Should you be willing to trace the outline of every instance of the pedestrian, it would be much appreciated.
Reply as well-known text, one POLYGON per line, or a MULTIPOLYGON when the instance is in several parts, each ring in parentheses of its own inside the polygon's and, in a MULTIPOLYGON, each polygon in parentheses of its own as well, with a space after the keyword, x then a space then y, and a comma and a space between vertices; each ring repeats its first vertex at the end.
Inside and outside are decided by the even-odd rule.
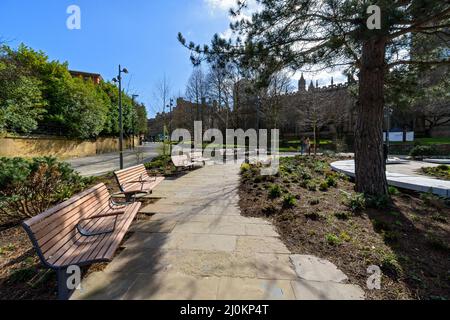
POLYGON ((305 146, 309 156, 311 155, 311 143, 309 137, 308 137, 305 142, 305 146))
POLYGON ((300 150, 301 156, 303 156, 305 151, 305 139, 303 136, 300 141, 300 150))

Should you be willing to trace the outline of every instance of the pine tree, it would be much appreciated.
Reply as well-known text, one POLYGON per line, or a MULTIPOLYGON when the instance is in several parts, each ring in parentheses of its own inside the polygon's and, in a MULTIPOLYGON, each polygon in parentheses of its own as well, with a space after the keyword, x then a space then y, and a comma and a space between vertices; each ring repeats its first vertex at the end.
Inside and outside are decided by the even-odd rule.
MULTIPOLYGON (((315 70, 337 67, 345 67, 347 74, 357 78, 359 82, 355 139, 356 190, 371 195, 388 195, 383 152, 383 140, 382 135, 386 76, 393 70, 401 66, 419 64, 424 67, 436 64, 450 64, 448 56, 436 59, 429 58, 418 60, 407 52, 411 49, 411 40, 416 34, 425 35, 436 34, 449 35, 450 19, 450 1, 446 0, 286 0, 257 0, 260 9, 253 14, 251 20, 243 18, 231 25, 234 35, 233 39, 224 39, 215 34, 210 46, 201 46, 194 43, 187 43, 183 35, 179 34, 179 41, 192 51, 191 59, 195 63, 219 57, 225 60, 238 60, 241 65, 258 71, 259 81, 263 86, 274 72, 288 68, 296 70, 309 68, 315 70), (380 8, 380 25, 369 23, 376 21, 376 8, 380 8), (376 27, 368 29, 372 24, 376 27)), ((239 0, 236 9, 229 12, 236 18, 247 6, 247 1, 239 0)))

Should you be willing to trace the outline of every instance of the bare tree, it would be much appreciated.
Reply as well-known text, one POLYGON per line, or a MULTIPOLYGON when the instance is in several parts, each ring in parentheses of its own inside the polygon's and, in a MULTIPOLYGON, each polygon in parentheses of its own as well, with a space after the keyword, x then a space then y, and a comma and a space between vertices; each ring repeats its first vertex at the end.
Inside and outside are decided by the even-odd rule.
POLYGON ((348 116, 349 108, 344 99, 336 99, 335 92, 333 89, 320 89, 316 88, 314 89, 310 89, 308 93, 309 97, 308 102, 301 103, 296 109, 297 115, 299 118, 299 126, 305 130, 310 130, 313 132, 314 154, 316 155, 317 151, 318 139, 321 130, 327 126, 341 124, 348 116))
POLYGON ((162 78, 155 84, 154 96, 157 101, 157 112, 164 112, 165 109, 170 99, 172 92, 172 87, 170 79, 164 74, 162 78))
POLYGON ((206 100, 208 96, 208 83, 201 67, 199 65, 198 67, 194 67, 193 71, 188 81, 186 88, 186 98, 190 101, 196 104, 197 109, 196 112, 196 116, 195 120, 204 120, 203 108, 202 106, 206 100))
POLYGON ((288 73, 284 72, 279 72, 272 75, 270 81, 269 86, 264 93, 262 107, 261 111, 266 121, 268 126, 272 128, 279 128, 280 122, 280 113, 283 107, 283 96, 289 93, 293 89, 292 85, 291 78, 288 73))

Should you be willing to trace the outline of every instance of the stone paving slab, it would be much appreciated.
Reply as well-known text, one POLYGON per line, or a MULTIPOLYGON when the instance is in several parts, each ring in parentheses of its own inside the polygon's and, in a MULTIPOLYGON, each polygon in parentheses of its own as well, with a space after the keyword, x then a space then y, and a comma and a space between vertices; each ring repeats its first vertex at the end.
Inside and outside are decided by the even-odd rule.
POLYGON ((282 253, 286 254, 291 253, 282 242, 279 238, 273 237, 267 237, 245 236, 239 236, 237 240, 237 245, 236 250, 242 252, 267 253, 282 253))
POLYGON ((82 290, 77 290, 71 295, 71 300, 121 300, 129 289, 135 282, 137 278, 137 275, 130 273, 115 273, 95 272, 82 281, 82 290))
POLYGON ((212 300, 216 299, 220 279, 213 277, 195 277, 176 272, 166 272, 155 275, 150 275, 146 274, 138 276, 136 280, 124 296, 124 299, 129 300, 212 300))
POLYGON ((339 283, 343 283, 348 281, 348 277, 332 263, 326 260, 318 258, 314 256, 308 255, 291 255, 290 260, 294 266, 296 273, 298 277, 305 280, 316 281, 326 281, 339 283))
POLYGON ((248 278, 221 278, 220 281, 219 290, 217 295, 217 299, 222 300, 291 300, 295 299, 295 296, 289 280, 272 280, 248 278))
POLYGON ((333 282, 321 282, 315 281, 297 280, 291 282, 295 295, 296 299, 301 300, 364 300, 364 294, 363 290, 359 287, 354 285, 346 284, 341 284, 333 282))
POLYGON ((157 233, 152 234, 136 233, 129 240, 125 242, 124 246, 127 248, 143 248, 141 249, 149 248, 174 249, 196 250, 215 251, 234 251, 236 246, 236 236, 225 235, 203 234, 173 233, 169 234, 157 233))
POLYGON ((178 221, 162 220, 152 220, 150 221, 144 221, 136 222, 130 229, 131 232, 158 233, 169 233, 174 229, 177 222, 178 221))

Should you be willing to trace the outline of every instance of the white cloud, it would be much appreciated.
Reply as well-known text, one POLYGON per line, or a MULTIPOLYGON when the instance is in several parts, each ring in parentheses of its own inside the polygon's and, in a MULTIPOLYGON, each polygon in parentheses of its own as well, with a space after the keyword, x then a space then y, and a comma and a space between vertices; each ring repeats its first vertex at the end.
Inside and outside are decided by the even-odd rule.
MULTIPOLYGON (((208 9, 211 16, 215 16, 217 14, 227 14, 229 22, 234 22, 239 21, 243 19, 247 20, 251 20, 251 15, 261 9, 261 5, 255 0, 247 0, 247 7, 242 9, 238 16, 232 16, 228 14, 231 8, 237 8, 237 0, 203 0, 208 9)), ((233 37, 232 30, 229 28, 224 31, 220 33, 220 36, 227 39, 233 37)))
POLYGON ((209 8, 211 13, 214 13, 218 11, 230 11, 228 10, 236 5, 236 0, 204 0, 204 1, 209 8))

